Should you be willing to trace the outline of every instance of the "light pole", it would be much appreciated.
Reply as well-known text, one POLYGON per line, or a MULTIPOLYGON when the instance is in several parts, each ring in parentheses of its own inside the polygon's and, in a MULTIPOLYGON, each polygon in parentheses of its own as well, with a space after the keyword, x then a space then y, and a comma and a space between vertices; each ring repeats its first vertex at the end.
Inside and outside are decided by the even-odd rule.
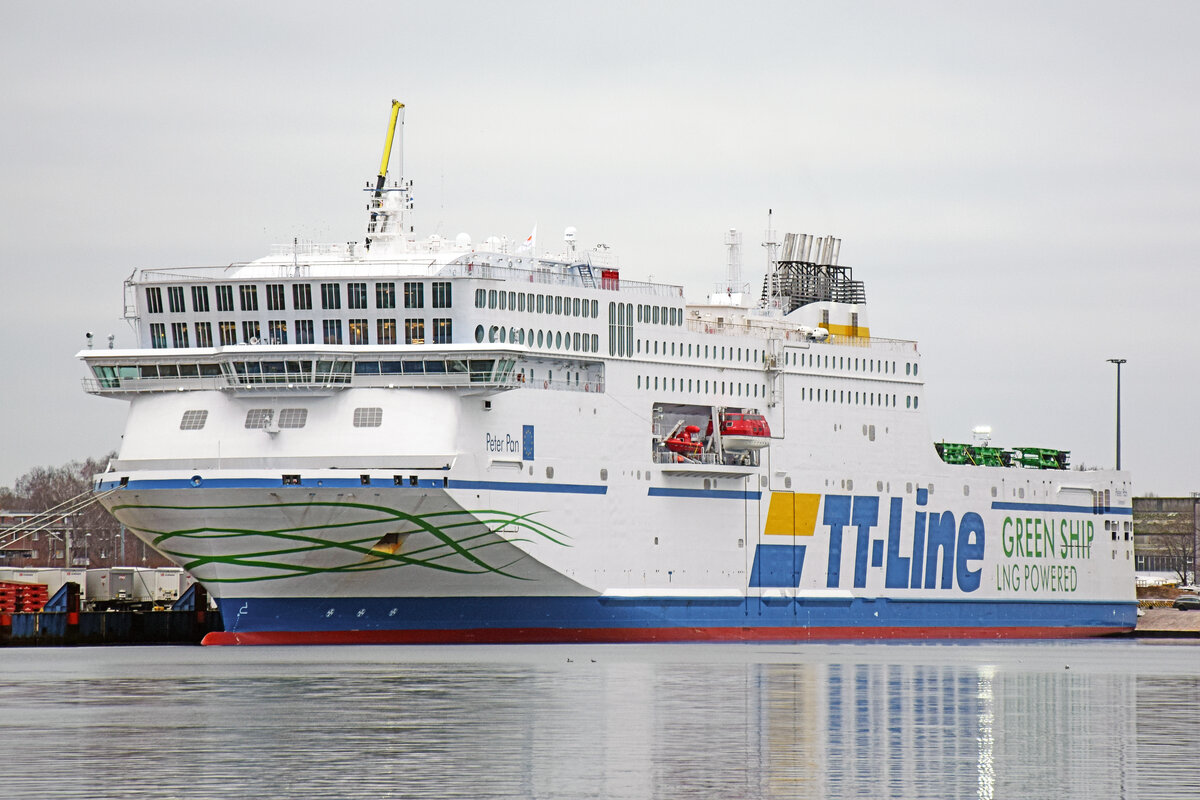
POLYGON ((1117 371, 1116 394, 1116 468, 1119 472, 1121 468, 1121 384, 1120 379, 1121 367, 1127 360, 1123 358, 1111 358, 1106 360, 1116 365, 1117 371))

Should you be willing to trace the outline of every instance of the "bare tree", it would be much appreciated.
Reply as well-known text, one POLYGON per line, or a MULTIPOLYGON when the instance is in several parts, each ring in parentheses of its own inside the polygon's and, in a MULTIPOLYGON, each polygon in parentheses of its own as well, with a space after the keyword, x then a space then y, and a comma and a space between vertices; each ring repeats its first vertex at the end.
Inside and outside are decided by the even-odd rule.
POLYGON ((1168 557, 1172 568, 1182 585, 1189 582, 1191 576, 1195 553, 1194 540, 1191 535, 1183 534, 1160 534, 1154 538, 1155 549, 1160 553, 1168 557))
MULTIPOLYGON (((164 566, 170 563, 131 535, 122 538, 120 524, 97 502, 73 514, 68 522, 71 527, 71 561, 78 559, 90 566, 131 565, 164 566), (120 543, 127 539, 123 554, 120 543)), ((98 458, 90 458, 55 467, 36 467, 17 479, 12 490, 0 487, 0 508, 11 511, 38 512, 45 511, 91 491, 93 476, 104 472, 107 464, 117 454, 112 453, 98 458)), ((46 563, 29 563, 24 566, 50 565, 49 552, 37 561, 46 563)))

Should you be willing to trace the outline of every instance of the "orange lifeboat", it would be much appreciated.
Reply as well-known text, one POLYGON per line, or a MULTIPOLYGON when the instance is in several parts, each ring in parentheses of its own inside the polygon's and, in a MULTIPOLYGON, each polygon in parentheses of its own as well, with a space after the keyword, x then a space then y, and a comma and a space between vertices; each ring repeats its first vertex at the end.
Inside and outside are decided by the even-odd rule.
POLYGON ((722 444, 723 450, 736 452, 761 449, 768 444, 770 437, 769 426, 763 415, 754 413, 732 412, 722 412, 720 417, 722 444))
POLYGON ((664 444, 667 449, 673 452, 692 458, 699 456, 703 447, 703 441, 693 439, 694 435, 699 433, 700 429, 694 425, 690 425, 670 438, 664 440, 664 444))

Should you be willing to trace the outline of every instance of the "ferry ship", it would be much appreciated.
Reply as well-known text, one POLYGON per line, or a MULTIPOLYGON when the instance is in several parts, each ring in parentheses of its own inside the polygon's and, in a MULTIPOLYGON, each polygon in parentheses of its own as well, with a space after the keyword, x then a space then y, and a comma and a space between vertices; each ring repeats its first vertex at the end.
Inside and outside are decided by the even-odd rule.
POLYGON ((1130 481, 1126 472, 1071 469, 1066 450, 932 441, 924 414, 923 364, 916 342, 877 336, 868 326, 865 286, 841 260, 839 238, 768 234, 768 268, 759 294, 740 285, 740 236, 729 232, 725 283, 703 303, 688 303, 680 286, 630 279, 608 246, 583 247, 570 227, 557 255, 503 238, 417 236, 409 223, 412 181, 387 175, 403 104, 394 102, 380 172, 365 188, 367 231, 362 241, 328 245, 294 242, 253 261, 220 266, 136 270, 125 283, 124 315, 138 335, 135 349, 84 349, 86 391, 130 403, 119 455, 94 482, 98 498, 122 524, 204 584, 221 609, 226 628, 205 643, 764 641, 899 638, 1079 637, 1128 632, 1136 623, 1130 481))

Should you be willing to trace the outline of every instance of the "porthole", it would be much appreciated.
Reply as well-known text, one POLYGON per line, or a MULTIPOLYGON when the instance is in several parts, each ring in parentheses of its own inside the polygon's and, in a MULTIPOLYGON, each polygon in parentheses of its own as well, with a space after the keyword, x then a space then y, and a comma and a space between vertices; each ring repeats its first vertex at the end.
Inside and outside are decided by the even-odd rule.
POLYGON ((182 416, 179 427, 180 430, 199 430, 205 427, 208 414, 208 410, 185 410, 182 416))
POLYGON ((481 325, 477 325, 475 332, 475 339, 477 343, 483 343, 485 336, 485 328, 481 325))
POLYGON ((382 407, 360 407, 353 410, 353 426, 358 428, 365 427, 380 427, 382 420, 382 407))
POLYGON ((547 479, 552 479, 554 476, 554 466, 547 466, 545 471, 547 479))
POLYGON ((304 408, 282 408, 279 413, 278 424, 280 428, 297 429, 305 427, 307 419, 308 409, 304 408))

